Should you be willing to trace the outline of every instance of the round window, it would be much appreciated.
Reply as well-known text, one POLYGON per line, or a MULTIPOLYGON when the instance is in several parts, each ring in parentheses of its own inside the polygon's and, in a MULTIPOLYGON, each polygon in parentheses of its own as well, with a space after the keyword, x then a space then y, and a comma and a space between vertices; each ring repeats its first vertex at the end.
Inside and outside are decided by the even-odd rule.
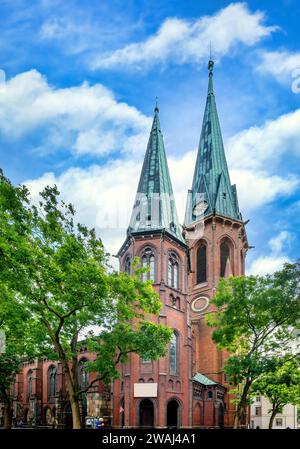
POLYGON ((204 310, 208 307, 209 301, 210 300, 206 297, 200 297, 193 300, 191 306, 193 311, 196 312, 200 312, 204 310))

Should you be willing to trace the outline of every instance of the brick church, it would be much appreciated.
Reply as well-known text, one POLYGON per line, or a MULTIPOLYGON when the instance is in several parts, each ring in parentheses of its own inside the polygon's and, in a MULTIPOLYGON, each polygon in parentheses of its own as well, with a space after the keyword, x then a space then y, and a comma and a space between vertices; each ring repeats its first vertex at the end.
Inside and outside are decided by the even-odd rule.
POLYGON ((211 329, 205 324, 205 315, 213 310, 210 301, 216 290, 220 277, 244 274, 245 258, 248 246, 244 223, 239 209, 236 187, 231 184, 225 155, 213 88, 213 61, 209 61, 208 67, 209 73, 208 91, 197 158, 191 188, 188 192, 184 225, 182 229, 178 220, 159 118, 159 109, 155 108, 153 123, 140 178, 132 214, 125 241, 119 252, 120 269, 130 273, 132 259, 137 255, 144 266, 149 266, 149 271, 145 277, 154 281, 154 288, 159 294, 162 304, 162 310, 156 321, 173 329, 173 335, 167 357, 157 361, 143 360, 133 353, 127 364, 121 367, 121 379, 113 385, 114 425, 125 426, 189 427, 194 426, 232 426, 235 409, 229 400, 229 390, 223 370, 226 354, 216 348, 211 338, 211 329))
MULTIPOLYGON (((151 279, 162 303, 162 308, 156 321, 173 329, 173 335, 166 357, 155 361, 141 359, 137 354, 131 354, 127 364, 120 366, 120 379, 114 382, 108 395, 100 384, 87 394, 83 415, 111 415, 112 426, 119 427, 153 426, 158 427, 220 427, 233 425, 234 407, 230 402, 229 388, 223 369, 227 354, 217 349, 211 338, 211 329, 206 325, 205 316, 214 310, 209 300, 215 293, 220 277, 244 274, 246 253, 249 248, 243 219, 239 209, 236 187, 231 184, 225 155, 213 88, 213 61, 209 61, 208 68, 209 73, 208 90, 197 158, 190 190, 188 191, 186 209, 183 228, 178 220, 159 117, 159 108, 155 108, 154 117, 131 218, 124 243, 118 253, 121 270, 131 273, 133 257, 139 256, 142 266, 150 267, 143 279, 151 279)), ((14 404, 16 410, 27 411, 32 417, 34 413, 33 404, 39 403, 40 423, 55 420, 63 427, 67 427, 70 412, 63 379, 59 364, 43 361, 37 366, 25 366, 23 372, 18 375, 14 404), (52 372, 56 372, 57 380, 53 380, 52 372)), ((83 354, 87 361, 93 354, 83 354)))

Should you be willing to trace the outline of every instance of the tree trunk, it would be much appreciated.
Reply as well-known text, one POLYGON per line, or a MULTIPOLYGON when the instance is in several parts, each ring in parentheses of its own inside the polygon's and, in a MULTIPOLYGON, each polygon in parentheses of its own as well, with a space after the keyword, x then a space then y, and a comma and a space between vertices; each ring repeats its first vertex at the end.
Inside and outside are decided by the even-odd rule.
POLYGON ((272 412, 269 423, 269 429, 272 429, 273 427, 274 420, 276 415, 277 415, 278 411, 278 409, 277 408, 273 408, 272 411, 272 412))
POLYGON ((66 382, 69 395, 72 413, 73 427, 73 429, 81 429, 82 427, 80 415, 79 398, 77 394, 74 390, 74 388, 69 368, 66 364, 65 366, 65 370, 66 382))
POLYGON ((1 393, 1 398, 3 402, 4 406, 3 408, 4 420, 4 429, 10 429, 12 425, 12 421, 11 404, 10 398, 5 390, 2 390, 1 393))
POLYGON ((234 429, 238 429, 239 427, 240 418, 239 418, 238 414, 238 410, 237 410, 234 417, 234 422, 233 427, 234 429))
POLYGON ((235 412, 234 423, 233 428, 235 429, 239 429, 242 418, 245 412, 245 406, 243 402, 242 403, 242 399, 241 401, 238 405, 236 413, 235 412))
POLYGON ((247 380, 244 386, 242 395, 239 404, 238 404, 234 419, 234 423, 233 428, 235 429, 239 429, 241 421, 241 420, 245 415, 246 417, 247 409, 247 402, 249 390, 252 382, 251 381, 247 380))
POLYGON ((74 395, 70 395, 70 400, 72 412, 73 425, 73 429, 81 429, 82 427, 80 414, 80 410, 78 398, 75 398, 74 395))
MULTIPOLYGON (((73 429, 81 429, 82 427, 80 413, 79 401, 78 388, 78 371, 77 358, 75 365, 73 362, 72 364, 71 370, 64 351, 59 341, 59 337, 56 336, 52 338, 54 344, 57 349, 61 363, 62 363, 65 375, 66 384, 68 392, 71 408, 72 413, 73 429)), ((50 335, 53 334, 50 324, 46 325, 49 330, 50 335)), ((77 345, 76 344, 76 339, 73 339, 73 344, 77 345)))
POLYGON ((10 402, 8 403, 4 403, 4 429, 11 429, 12 425, 12 420, 11 411, 10 402))

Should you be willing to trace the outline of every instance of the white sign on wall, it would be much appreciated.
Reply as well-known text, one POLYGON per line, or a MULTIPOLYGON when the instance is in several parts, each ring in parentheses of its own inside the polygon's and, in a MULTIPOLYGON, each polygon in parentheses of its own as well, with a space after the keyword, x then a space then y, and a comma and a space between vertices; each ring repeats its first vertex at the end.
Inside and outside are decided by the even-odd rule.
POLYGON ((134 383, 134 396, 135 398, 144 397, 157 397, 157 383, 134 383))

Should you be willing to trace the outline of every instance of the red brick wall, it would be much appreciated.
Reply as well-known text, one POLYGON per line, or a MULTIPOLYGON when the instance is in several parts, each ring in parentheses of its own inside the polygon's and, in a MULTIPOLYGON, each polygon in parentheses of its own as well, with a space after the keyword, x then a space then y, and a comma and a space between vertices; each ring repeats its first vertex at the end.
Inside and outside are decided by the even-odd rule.
MULTIPOLYGON (((28 396, 28 373, 32 370, 33 374, 32 397, 31 399, 36 396, 40 413, 40 420, 39 424, 45 424, 45 413, 48 408, 55 410, 57 406, 57 400, 59 393, 67 400, 67 389, 61 363, 45 359, 41 360, 36 360, 30 363, 24 363, 22 371, 16 376, 16 381, 14 387, 14 400, 17 404, 19 410, 23 410, 23 416, 18 416, 24 420, 27 410, 32 411, 32 402, 28 396), (48 370, 53 365, 57 367, 57 398, 48 398, 48 370)), ((92 360, 96 355, 87 351, 82 351, 79 356, 79 360, 83 359, 92 360)), ((96 386, 97 392, 102 393, 105 387, 100 381, 96 386)), ((94 379, 96 375, 95 373, 90 373, 90 380, 94 379)))
POLYGON ((124 395, 125 406, 125 426, 136 426, 139 421, 139 399, 133 397, 133 385, 142 379, 146 382, 151 379, 158 384, 158 397, 153 400, 154 406, 155 426, 164 427, 167 423, 167 402, 174 397, 180 404, 181 425, 186 426, 191 425, 192 414, 191 367, 191 335, 187 317, 188 303, 186 279, 187 267, 187 261, 185 248, 166 236, 154 235, 146 238, 134 238, 125 252, 121 255, 120 266, 123 270, 126 257, 140 256, 146 246, 152 247, 155 254, 156 266, 156 280, 154 287, 159 294, 162 305, 160 316, 153 318, 155 322, 163 324, 176 330, 179 335, 179 366, 178 375, 170 375, 169 370, 169 363, 168 356, 159 360, 148 363, 141 363, 138 356, 134 354, 130 355, 129 362, 122 369, 122 380, 114 383, 114 422, 116 426, 120 425, 120 404, 124 395), (176 252, 180 262, 180 277, 179 288, 176 290, 167 286, 167 263, 169 251, 176 252), (176 309, 170 305, 170 293, 180 298, 180 309, 176 309), (124 394, 120 390, 120 382, 124 382, 124 394), (171 386, 173 381, 173 391, 171 386))
MULTIPOLYGON (((231 271, 233 275, 240 275, 244 274, 244 263, 242 262, 241 253, 245 257, 247 249, 247 240, 244 227, 242 223, 219 217, 210 218, 206 219, 204 224, 203 235, 194 240, 189 239, 191 270, 189 277, 189 289, 191 308, 191 315, 193 340, 193 355, 192 368, 193 372, 199 372, 207 376, 217 382, 226 386, 223 371, 224 363, 228 355, 226 352, 218 350, 211 337, 212 329, 208 327, 205 321, 205 315, 214 311, 213 305, 209 301, 212 298, 216 291, 220 277, 220 245, 225 239, 228 243, 230 248, 230 259, 231 271), (198 247, 203 240, 207 246, 207 281, 201 284, 197 284, 196 274, 197 270, 196 257, 198 247), (200 297, 204 297, 208 299, 208 306, 200 311, 193 310, 193 304, 198 305, 194 301, 200 297)), ((226 395, 225 425, 233 425, 234 406, 228 402, 228 395, 226 395)), ((205 413, 205 425, 211 425, 211 412, 206 410, 205 413)), ((186 236, 193 237, 193 230, 186 229, 186 236)), ((203 299, 202 304, 206 304, 203 299)))

